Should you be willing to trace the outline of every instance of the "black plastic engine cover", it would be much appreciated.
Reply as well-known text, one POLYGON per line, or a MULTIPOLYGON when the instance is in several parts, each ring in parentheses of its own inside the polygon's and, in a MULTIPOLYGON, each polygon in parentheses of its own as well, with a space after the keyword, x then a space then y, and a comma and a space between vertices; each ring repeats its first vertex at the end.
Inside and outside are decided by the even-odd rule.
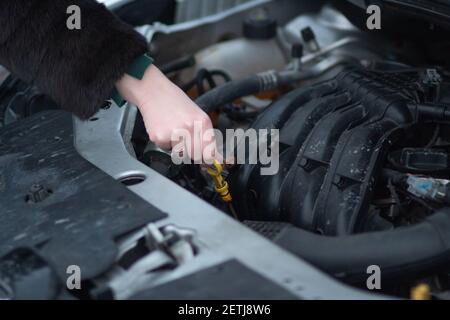
POLYGON ((117 248, 114 240, 119 237, 167 215, 146 202, 80 156, 75 149, 73 144, 72 115, 62 111, 47 111, 12 124, 0 131, 0 279, 4 282, 25 277, 13 273, 27 262, 19 257, 23 257, 33 261, 33 255, 11 254, 21 252, 25 249, 36 253, 41 261, 35 273, 32 269, 20 273, 26 273, 26 279, 33 279, 39 270, 45 270, 41 274, 49 279, 49 273, 42 266, 43 260, 65 285, 67 266, 76 265, 80 267, 82 280, 98 276, 110 268, 116 262, 117 248), (14 261, 5 264, 1 261, 14 261))
POLYGON ((413 106, 420 102, 424 92, 419 82, 421 72, 376 72, 359 69, 348 69, 339 74, 335 79, 293 91, 272 104, 255 122, 252 127, 256 129, 280 128, 280 168, 278 174, 271 176, 261 176, 259 165, 242 165, 233 175, 232 189, 236 205, 242 217, 249 220, 288 221, 299 227, 328 235, 342 235, 361 231, 367 219, 368 205, 379 174, 380 165, 385 161, 387 151, 394 141, 419 120, 413 106))

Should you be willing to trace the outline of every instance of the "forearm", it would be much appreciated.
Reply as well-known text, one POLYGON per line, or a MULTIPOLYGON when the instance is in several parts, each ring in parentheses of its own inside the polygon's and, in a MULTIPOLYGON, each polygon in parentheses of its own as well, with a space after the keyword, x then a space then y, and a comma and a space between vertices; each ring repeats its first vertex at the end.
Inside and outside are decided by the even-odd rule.
POLYGON ((0 5, 0 63, 25 81, 33 82, 45 93, 52 97, 61 107, 76 114, 82 118, 87 118, 94 114, 110 95, 119 79, 123 76, 132 62, 147 50, 146 41, 130 27, 117 19, 103 6, 92 0, 1 0, 0 5), (66 25, 68 16, 66 10, 69 5, 78 5, 81 9, 81 30, 69 30, 66 25))

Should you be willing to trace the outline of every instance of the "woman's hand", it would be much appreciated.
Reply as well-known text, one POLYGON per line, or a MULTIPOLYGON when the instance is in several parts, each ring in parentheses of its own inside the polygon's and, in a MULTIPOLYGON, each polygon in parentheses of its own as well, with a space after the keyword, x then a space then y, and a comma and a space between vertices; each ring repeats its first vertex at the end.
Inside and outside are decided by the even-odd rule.
POLYGON ((210 161, 215 155, 215 140, 213 135, 209 133, 213 129, 210 118, 179 88, 160 72, 158 68, 152 65, 146 71, 142 80, 139 80, 128 75, 124 75, 123 77, 116 85, 119 92, 124 99, 136 105, 142 114, 147 132, 151 141, 161 148, 168 150, 177 147, 176 152, 187 152, 189 157, 197 162, 202 161, 210 161), (190 139, 181 139, 187 132, 190 136, 190 139))

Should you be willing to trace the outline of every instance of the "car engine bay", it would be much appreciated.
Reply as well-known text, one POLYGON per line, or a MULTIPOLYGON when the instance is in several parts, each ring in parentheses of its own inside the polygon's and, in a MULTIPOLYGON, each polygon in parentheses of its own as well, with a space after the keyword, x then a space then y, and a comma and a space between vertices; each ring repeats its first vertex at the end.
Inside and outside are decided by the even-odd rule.
POLYGON ((149 41, 149 50, 159 68, 209 114, 215 127, 223 133, 228 129, 279 130, 279 170, 273 175, 260 175, 264 165, 251 163, 225 165, 223 174, 233 201, 224 203, 207 171, 197 164, 173 164, 170 152, 158 148, 149 140, 142 118, 134 105, 121 107, 109 102, 93 117, 85 122, 64 112, 36 88, 9 74, 3 81, 0 73, 0 298, 107 299, 345 299, 415 298, 415 289, 426 287, 428 299, 447 300, 450 296, 450 76, 447 54, 450 43, 445 37, 450 23, 439 14, 411 13, 406 5, 387 1, 382 8, 387 13, 381 30, 365 30, 366 12, 359 2, 336 1, 254 0, 195 17, 194 7, 178 7, 178 22, 171 25, 159 22, 135 27, 149 41), (81 266, 83 290, 63 289, 69 265, 81 266), (382 275, 382 288, 376 291, 367 287, 368 267, 378 266, 382 275), (69 169, 63 166, 69 161, 73 163, 69 169))

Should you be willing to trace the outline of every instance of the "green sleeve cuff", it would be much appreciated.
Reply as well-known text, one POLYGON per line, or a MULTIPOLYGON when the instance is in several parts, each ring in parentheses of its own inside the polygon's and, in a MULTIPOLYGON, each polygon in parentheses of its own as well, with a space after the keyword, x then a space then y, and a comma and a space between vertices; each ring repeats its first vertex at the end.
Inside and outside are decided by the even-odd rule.
MULTIPOLYGON (((126 73, 133 77, 138 79, 142 79, 148 67, 152 65, 154 61, 149 55, 145 54, 136 59, 131 65, 126 73)), ((115 88, 112 96, 111 99, 112 100, 120 107, 122 107, 126 102, 121 96, 117 90, 115 88)))

